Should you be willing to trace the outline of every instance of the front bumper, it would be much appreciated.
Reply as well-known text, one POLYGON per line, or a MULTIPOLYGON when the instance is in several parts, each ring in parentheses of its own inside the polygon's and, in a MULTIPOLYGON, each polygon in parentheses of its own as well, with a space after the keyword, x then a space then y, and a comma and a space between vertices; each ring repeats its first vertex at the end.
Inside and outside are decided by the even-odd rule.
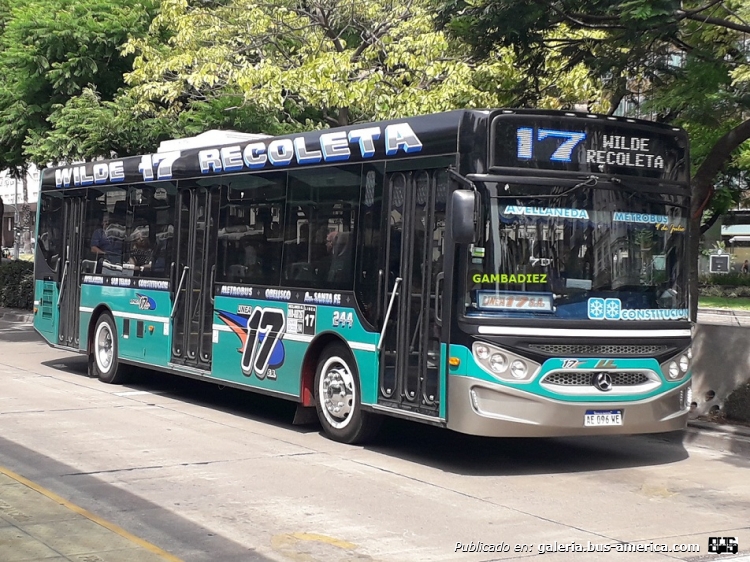
POLYGON ((666 393, 636 402, 571 402, 554 400, 505 386, 463 376, 452 376, 448 385, 449 405, 447 427, 458 432, 475 435, 498 437, 543 437, 656 433, 680 430, 686 427, 690 405, 686 401, 687 391, 691 384, 690 380, 666 393), (622 426, 606 426, 584 427, 584 417, 587 410, 622 410, 622 426))

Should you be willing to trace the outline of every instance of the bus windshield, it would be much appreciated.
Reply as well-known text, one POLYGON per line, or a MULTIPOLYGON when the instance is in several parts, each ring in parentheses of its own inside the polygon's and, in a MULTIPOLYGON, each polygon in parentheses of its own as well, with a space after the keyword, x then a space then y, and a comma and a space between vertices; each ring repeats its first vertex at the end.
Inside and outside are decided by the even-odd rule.
POLYGON ((575 185, 542 186, 531 184, 485 183, 481 185, 482 215, 478 242, 470 248, 466 305, 466 316, 499 316, 512 318, 637 321, 684 320, 688 318, 687 285, 687 199, 673 187, 666 193, 643 186, 599 181, 593 177, 575 185))

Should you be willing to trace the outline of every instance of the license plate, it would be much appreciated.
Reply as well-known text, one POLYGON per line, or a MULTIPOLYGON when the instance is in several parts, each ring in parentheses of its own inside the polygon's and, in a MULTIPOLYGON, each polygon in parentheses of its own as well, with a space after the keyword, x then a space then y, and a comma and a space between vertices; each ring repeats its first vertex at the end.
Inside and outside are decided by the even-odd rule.
POLYGON ((585 412, 584 421, 584 426, 620 426, 623 424, 622 419, 622 410, 617 410, 599 411, 589 410, 585 412))

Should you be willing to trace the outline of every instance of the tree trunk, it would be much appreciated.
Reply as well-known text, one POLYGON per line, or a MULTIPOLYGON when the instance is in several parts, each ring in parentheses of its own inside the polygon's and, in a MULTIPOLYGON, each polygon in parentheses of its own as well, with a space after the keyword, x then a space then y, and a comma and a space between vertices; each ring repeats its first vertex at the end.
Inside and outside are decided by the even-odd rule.
POLYGON ((705 234, 717 221, 722 215, 715 213, 704 224, 700 225, 700 233, 705 234))
POLYGON ((350 116, 349 109, 348 107, 338 108, 338 116, 337 120, 339 126, 346 126, 350 124, 349 122, 350 116))
POLYGON ((699 281, 698 268, 698 263, 701 234, 700 228, 701 219, 699 215, 697 218, 691 218, 689 228, 688 248, 689 264, 693 264, 689 271, 689 275, 688 284, 689 294, 692 297, 689 304, 690 312, 690 321, 697 322, 698 298, 699 281))
POLYGON ((25 173, 21 178, 21 188, 23 200, 22 210, 23 214, 22 220, 23 224, 23 231, 21 239, 23 246, 23 252, 26 254, 31 253, 31 214, 28 202, 28 183, 25 173))

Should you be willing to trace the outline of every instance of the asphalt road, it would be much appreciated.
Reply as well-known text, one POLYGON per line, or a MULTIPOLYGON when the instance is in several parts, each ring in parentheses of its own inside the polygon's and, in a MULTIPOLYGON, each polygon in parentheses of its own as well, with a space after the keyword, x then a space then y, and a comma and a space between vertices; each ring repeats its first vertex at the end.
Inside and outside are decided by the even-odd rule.
POLYGON ((48 348, 26 327, 0 322, 0 465, 187 561, 260 560, 317 562, 372 561, 481 561, 541 557, 545 560, 713 560, 707 549, 709 536, 737 537, 741 553, 750 554, 750 459, 683 443, 681 433, 655 436, 527 440, 473 438, 416 424, 390 420, 378 441, 366 447, 345 446, 325 439, 317 426, 291 426, 293 407, 286 402, 148 371, 126 386, 108 386, 86 376, 85 358, 48 348), (615 552, 624 543, 655 545, 697 544, 701 552, 615 552), (481 544, 508 544, 507 553, 463 552, 457 545, 481 544), (560 552, 560 548, 590 547, 610 545, 610 553, 560 552), (514 553, 516 545, 531 545, 528 553, 514 553))

